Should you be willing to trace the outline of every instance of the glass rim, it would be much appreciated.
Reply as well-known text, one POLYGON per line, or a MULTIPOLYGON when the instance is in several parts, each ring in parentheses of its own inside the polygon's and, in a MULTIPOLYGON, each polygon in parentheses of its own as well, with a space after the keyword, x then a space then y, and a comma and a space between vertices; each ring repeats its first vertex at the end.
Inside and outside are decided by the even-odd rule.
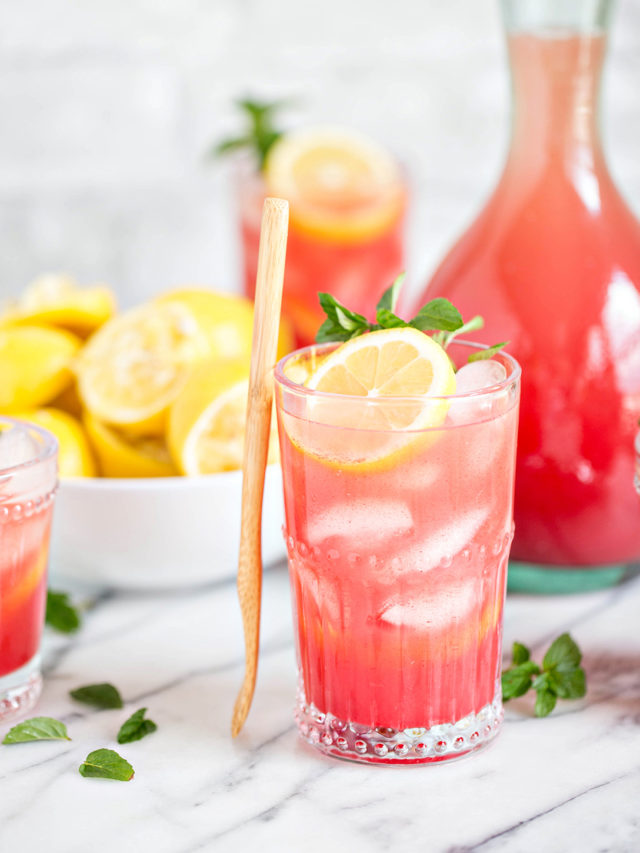
MULTIPOLYGON (((487 387, 466 392, 446 395, 431 395, 365 396, 341 394, 311 389, 287 377, 284 371, 285 364, 294 356, 299 357, 304 353, 314 351, 316 352, 338 347, 342 342, 332 342, 323 344, 314 344, 297 349, 286 355, 277 362, 274 369, 274 380, 291 392, 310 398, 318 399, 345 400, 367 402, 368 405, 391 405, 399 403, 413 404, 420 399, 427 399, 431 401, 450 400, 475 400, 493 397, 509 388, 513 383, 520 380, 522 371, 519 362, 507 352, 501 350, 497 355, 506 360, 512 369, 504 380, 487 387)), ((451 343, 452 347, 462 347, 478 351, 489 349, 489 345, 468 341, 456 341, 451 343)))
POLYGON ((42 439, 42 443, 39 452, 32 458, 16 465, 12 465, 7 467, 0 467, 0 476, 3 477, 43 464, 55 457, 58 451, 58 441, 54 434, 47 430, 39 426, 28 421, 5 415, 0 415, 0 432, 2 431, 2 427, 7 424, 19 427, 25 430, 34 432, 42 439))

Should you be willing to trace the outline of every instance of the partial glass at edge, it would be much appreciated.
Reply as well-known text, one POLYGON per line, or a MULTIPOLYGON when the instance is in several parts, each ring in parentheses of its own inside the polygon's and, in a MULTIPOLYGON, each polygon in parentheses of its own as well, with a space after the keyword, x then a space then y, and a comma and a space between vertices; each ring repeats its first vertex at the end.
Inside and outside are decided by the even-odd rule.
POLYGON ((28 711, 35 705, 41 691, 40 646, 46 602, 48 552, 54 495, 57 483, 57 441, 47 431, 11 418, 0 417, 0 720, 4 721, 28 711))
MULTIPOLYGON (((436 427, 408 432, 356 427, 367 411, 369 423, 378 423, 381 410, 391 417, 401 408, 425 405, 414 398, 343 397, 314 392, 301 385, 309 366, 332 347, 302 349, 279 363, 275 376, 286 516, 286 529, 299 675, 296 718, 301 737, 327 755, 370 763, 422 763, 443 761, 466 754, 492 741, 502 722, 500 675, 503 608, 508 555, 513 531, 513 488, 520 377, 520 368, 507 354, 495 356, 506 368, 507 379, 483 392, 428 400, 436 427)), ((458 365, 465 362, 473 344, 453 344, 450 351, 458 365)))

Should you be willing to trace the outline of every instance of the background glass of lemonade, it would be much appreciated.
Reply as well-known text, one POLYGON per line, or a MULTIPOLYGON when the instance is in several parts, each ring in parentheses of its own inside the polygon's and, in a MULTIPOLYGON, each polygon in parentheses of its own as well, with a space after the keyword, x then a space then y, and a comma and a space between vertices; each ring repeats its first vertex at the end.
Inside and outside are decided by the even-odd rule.
POLYGON ((406 176, 391 156, 382 149, 374 149, 385 167, 381 176, 353 164, 347 145, 372 145, 368 140, 353 142, 350 134, 346 135, 343 150, 339 133, 333 144, 313 149, 294 172, 300 183, 295 189, 269 180, 249 162, 239 161, 236 187, 241 229, 245 293, 253 299, 255 291, 262 206, 266 194, 287 198, 290 204, 290 215, 282 309, 284 315, 293 326, 298 347, 311 344, 324 318, 318 299, 318 291, 329 292, 352 309, 367 316, 404 265, 404 229, 407 200, 406 176))
MULTIPOLYGON (((485 389, 446 397, 354 397, 313 391, 301 384, 332 345, 298 350, 277 364, 275 376, 286 516, 286 532, 296 631, 299 684, 296 718, 302 736, 321 751, 339 757, 374 763, 414 763, 446 760, 475 750, 495 737, 502 719, 500 683, 502 618, 508 555, 513 533, 513 487, 521 368, 504 352, 494 357, 505 369, 507 377, 485 389), (383 409, 392 420, 399 407, 443 407, 439 427, 416 431, 353 428, 349 424, 363 424, 363 407, 383 409)), ((465 364, 474 344, 453 343, 448 351, 457 365, 465 364)))
POLYGON ((52 434, 38 427, 7 417, 0 417, 0 721, 28 711, 35 703, 41 691, 40 659, 39 652, 46 605, 47 569, 53 501, 57 482, 57 442, 52 434))

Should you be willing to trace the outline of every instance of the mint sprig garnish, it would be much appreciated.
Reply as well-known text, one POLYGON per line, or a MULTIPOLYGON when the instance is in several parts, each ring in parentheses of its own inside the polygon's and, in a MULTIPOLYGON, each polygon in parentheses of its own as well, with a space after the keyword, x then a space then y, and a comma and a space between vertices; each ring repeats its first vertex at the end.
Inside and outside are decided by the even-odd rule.
POLYGON ((282 135, 282 131, 277 128, 275 121, 276 114, 288 103, 282 100, 269 102, 252 100, 247 98, 238 100, 236 104, 242 112, 246 121, 246 131, 240 135, 222 140, 213 148, 213 155, 218 156, 224 155, 243 149, 250 151, 256 158, 259 169, 263 168, 266 157, 271 147, 282 135))
POLYGON ((118 733, 117 740, 119 744, 123 744, 139 740, 157 730, 157 724, 149 719, 145 719, 147 708, 141 708, 130 716, 121 727, 118 733))
POLYGON ((71 697, 80 702, 102 709, 113 709, 122 708, 123 704, 121 696, 116 687, 109 683, 97 683, 99 684, 86 685, 70 691, 71 697))
POLYGON ((79 611, 71 602, 70 597, 67 593, 48 590, 47 595, 45 621, 48 626, 62 633, 73 633, 77 631, 81 624, 81 620, 79 611))
POLYGON ((23 721, 11 728, 2 741, 3 744, 13 744, 45 740, 71 740, 67 732, 66 725, 60 721, 50 717, 35 717, 23 721))
MULTIPOLYGON (((477 316, 465 323, 458 309, 446 298, 438 297, 425 304, 413 318, 407 321, 397 315, 395 311, 400 291, 406 274, 402 273, 383 294, 376 307, 376 322, 372 323, 362 315, 350 310, 329 293, 321 292, 317 295, 326 317, 316 335, 316 343, 344 342, 368 332, 391 328, 411 327, 426 332, 434 332, 432 338, 446 350, 450 343, 459 335, 482 328, 484 324, 482 317, 477 316)), ((475 351, 467 360, 472 361, 490 358, 506 345, 506 341, 483 350, 475 351)))
POLYGON ((132 779, 134 775, 134 770, 129 762, 113 750, 103 748, 91 752, 79 767, 79 774, 85 777, 103 778, 121 781, 128 781, 132 779))
POLYGON ((513 665, 502 672, 502 695, 505 702, 524 695, 532 688, 536 691, 535 715, 539 717, 547 716, 555 707, 557 699, 573 699, 582 698, 586 693, 586 674, 581 665, 582 654, 578 646, 568 633, 564 633, 553 642, 544 656, 541 667, 531 660, 529 649, 521 643, 513 643, 513 665))

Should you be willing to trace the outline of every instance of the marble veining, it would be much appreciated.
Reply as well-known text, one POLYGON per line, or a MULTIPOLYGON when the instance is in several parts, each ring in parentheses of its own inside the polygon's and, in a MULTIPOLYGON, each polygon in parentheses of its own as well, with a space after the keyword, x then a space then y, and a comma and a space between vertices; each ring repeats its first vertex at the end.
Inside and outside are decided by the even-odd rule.
MULTIPOLYGON (((532 716, 532 697, 508 703, 501 734, 486 750, 446 766, 368 767, 325 758, 299 739, 293 721, 296 681, 287 572, 282 565, 266 572, 260 670, 255 703, 244 731, 235 743, 229 736, 230 713, 243 669, 242 633, 233 581, 203 589, 151 595, 121 594, 104 590, 76 590, 87 607, 82 631, 72 639, 48 633, 45 645, 45 685, 37 713, 64 719, 73 740, 69 743, 41 743, 0 747, 0 850, 71 853, 107 851, 173 853, 196 851, 430 851, 455 853, 502 851, 559 853, 640 850, 640 580, 603 592, 549 599, 509 595, 505 613, 505 647, 518 638, 540 656, 555 635, 569 629, 584 651, 590 690, 585 700, 561 704, 551 717, 539 721, 532 716), (116 748, 135 766, 135 779, 126 784, 81 778, 76 769, 89 751, 102 746, 116 748), (67 692, 78 685, 104 680, 117 684, 127 705, 122 711, 98 711, 73 703, 67 692), (123 719, 143 705, 159 730, 142 741, 118 747, 114 738, 123 719)), ((70 588, 61 578, 55 586, 70 588)))

